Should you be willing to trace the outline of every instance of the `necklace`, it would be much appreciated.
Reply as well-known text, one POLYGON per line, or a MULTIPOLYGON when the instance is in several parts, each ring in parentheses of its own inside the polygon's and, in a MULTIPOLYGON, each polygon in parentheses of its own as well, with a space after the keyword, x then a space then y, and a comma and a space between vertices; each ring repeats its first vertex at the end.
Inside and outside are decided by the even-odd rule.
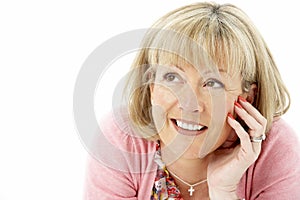
POLYGON ((190 187, 188 190, 188 191, 190 194, 190 196, 192 196, 194 191, 195 191, 194 187, 196 187, 196 186, 201 184, 207 181, 207 179, 200 181, 194 184, 190 184, 183 180, 175 174, 169 171, 170 174, 186 185, 190 187))

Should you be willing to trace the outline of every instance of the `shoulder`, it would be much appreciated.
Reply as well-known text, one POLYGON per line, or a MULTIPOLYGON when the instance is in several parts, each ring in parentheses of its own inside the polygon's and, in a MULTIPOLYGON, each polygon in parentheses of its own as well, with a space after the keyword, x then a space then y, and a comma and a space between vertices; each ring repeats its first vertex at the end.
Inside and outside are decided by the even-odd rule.
POLYGON ((297 135, 293 129, 281 118, 277 119, 279 120, 274 121, 270 130, 267 135, 267 139, 263 142, 261 155, 258 161, 263 161, 265 162, 270 161, 275 162, 283 168, 285 167, 291 168, 290 164, 295 163, 293 162, 300 163, 300 144, 299 139, 297 135))
POLYGON ((151 187, 149 187, 153 182, 157 167, 154 161, 155 148, 156 143, 143 138, 139 136, 140 134, 134 133, 125 114, 119 110, 114 113, 112 112, 106 115, 100 120, 99 129, 93 137, 91 137, 93 141, 88 150, 90 154, 86 175, 85 193, 86 199, 140 199, 139 195, 150 194, 151 187))
POLYGON ((273 123, 269 132, 268 133, 268 139, 263 143, 263 147, 266 147, 277 144, 283 144, 287 143, 292 144, 299 144, 299 139, 297 135, 293 129, 291 127, 284 119, 280 118, 273 122, 273 123))
POLYGON ((99 126, 100 130, 95 139, 94 157, 108 167, 125 171, 132 173, 139 172, 146 170, 150 170, 149 167, 152 168, 152 161, 154 156, 156 143, 147 139, 143 138, 141 134, 133 129, 128 115, 124 109, 118 109, 107 114, 100 119, 99 126))
POLYGON ((299 139, 294 131, 284 120, 280 118, 280 119, 274 121, 272 127, 267 135, 267 139, 263 142, 261 155, 257 161, 257 165, 261 162, 261 170, 265 173, 270 173, 275 166, 277 172, 282 172, 286 169, 285 173, 289 171, 294 170, 300 166, 300 146, 299 139), (270 168, 266 169, 267 165, 270 168))
POLYGON ((148 138, 143 137, 143 133, 141 133, 141 130, 137 130, 133 125, 132 121, 130 119, 128 114, 125 109, 118 109, 111 112, 102 117, 99 124, 100 129, 102 133, 111 144, 115 146, 126 151, 140 153, 146 153, 155 151, 155 146, 156 142, 146 139, 148 138))

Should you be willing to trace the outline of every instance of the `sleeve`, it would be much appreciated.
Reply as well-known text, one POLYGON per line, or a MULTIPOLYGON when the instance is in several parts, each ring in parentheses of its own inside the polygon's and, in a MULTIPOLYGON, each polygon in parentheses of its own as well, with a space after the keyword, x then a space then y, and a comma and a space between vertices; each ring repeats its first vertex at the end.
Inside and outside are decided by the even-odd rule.
POLYGON ((122 200, 137 200, 136 193, 137 193, 134 186, 134 182, 131 177, 129 173, 123 172, 107 167, 103 164, 95 159, 90 157, 88 163, 85 189, 84 196, 84 200, 111 200, 115 199, 122 200))
POLYGON ((102 119, 100 123, 101 131, 93 136, 92 144, 88 147, 89 157, 87 165, 84 196, 84 200, 135 200, 139 198, 143 195, 150 195, 148 180, 153 184, 154 177, 157 167, 153 161, 155 150, 155 143, 136 136, 130 127, 127 121, 127 118, 117 118, 110 115, 102 119))
MULTIPOLYGON (((292 199, 290 200, 299 199, 300 197, 300 177, 299 175, 300 173, 298 169, 295 169, 295 166, 290 166, 290 169, 285 168, 281 168, 281 173, 279 177, 278 173, 278 177, 272 176, 273 180, 271 184, 260 193, 255 199, 260 200, 287 200, 292 199)), ((276 172, 272 170, 270 171, 272 172, 273 171, 275 175, 276 173, 276 172)), ((300 164, 299 162, 297 166, 299 168, 300 164)), ((289 163, 286 163, 287 167, 289 163)))
POLYGON ((252 194, 250 199, 261 200, 287 200, 300 199, 300 148, 299 139, 296 135, 291 129, 291 128, 284 124, 280 127, 278 123, 277 128, 280 129, 273 134, 270 138, 262 155, 259 162, 252 167, 253 173, 253 181, 251 185, 251 192, 252 194))

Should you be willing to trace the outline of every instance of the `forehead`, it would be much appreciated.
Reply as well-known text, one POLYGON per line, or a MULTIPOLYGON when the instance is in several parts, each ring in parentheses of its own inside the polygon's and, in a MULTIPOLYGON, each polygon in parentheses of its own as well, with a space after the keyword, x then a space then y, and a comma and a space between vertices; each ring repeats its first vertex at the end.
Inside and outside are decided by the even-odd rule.
POLYGON ((211 74, 221 74, 222 76, 233 77, 241 74, 238 69, 232 70, 235 68, 228 68, 228 65, 225 65, 221 63, 217 64, 208 56, 201 56, 187 60, 190 58, 183 58, 180 56, 176 54, 164 52, 159 53, 161 54, 155 56, 157 59, 151 62, 160 67, 175 67, 180 70, 184 72, 193 70, 192 71, 199 74, 203 76, 211 74))
POLYGON ((214 72, 222 70, 233 76, 240 73, 248 79, 255 74, 255 57, 251 52, 251 48, 233 37, 221 37, 212 33, 211 37, 205 34, 193 35, 176 34, 174 35, 163 32, 163 34, 153 36, 150 47, 146 52, 146 60, 147 64, 160 64, 158 65, 170 64, 180 66, 192 65, 192 66, 202 72, 206 68, 207 68, 214 72))

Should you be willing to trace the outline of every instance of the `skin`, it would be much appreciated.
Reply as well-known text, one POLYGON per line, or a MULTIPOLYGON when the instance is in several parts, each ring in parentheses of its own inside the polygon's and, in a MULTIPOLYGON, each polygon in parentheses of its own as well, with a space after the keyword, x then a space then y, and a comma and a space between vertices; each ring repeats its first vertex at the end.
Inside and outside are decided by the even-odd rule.
MULTIPOLYGON (((156 80, 150 87, 153 110, 153 118, 161 141, 162 151, 162 157, 167 166, 167 169, 191 184, 207 179, 207 183, 199 185, 193 195, 193 198, 201 198, 222 199, 227 196, 230 199, 236 199, 235 189, 240 179, 245 171, 256 159, 260 152, 260 144, 256 143, 252 144, 248 135, 255 136, 259 136, 264 132, 266 124, 265 120, 255 108, 249 103, 238 100, 238 96, 249 99, 254 99, 256 86, 251 87, 250 93, 243 93, 241 87, 242 83, 241 75, 237 73, 233 74, 227 73, 226 70, 218 69, 218 71, 208 70, 203 67, 195 68, 187 64, 179 66, 173 65, 167 65, 158 69, 156 73, 156 80), (191 123, 208 127, 201 132, 193 131, 185 131, 181 132, 176 125, 175 120, 187 121, 191 123), (239 122, 232 118, 227 116, 229 112, 242 118, 250 128, 249 134, 243 129, 239 122), (231 147, 239 136, 241 144, 237 146, 231 147)), ((181 192, 184 199, 190 198, 186 185, 175 179, 177 185, 181 188, 181 192)))

